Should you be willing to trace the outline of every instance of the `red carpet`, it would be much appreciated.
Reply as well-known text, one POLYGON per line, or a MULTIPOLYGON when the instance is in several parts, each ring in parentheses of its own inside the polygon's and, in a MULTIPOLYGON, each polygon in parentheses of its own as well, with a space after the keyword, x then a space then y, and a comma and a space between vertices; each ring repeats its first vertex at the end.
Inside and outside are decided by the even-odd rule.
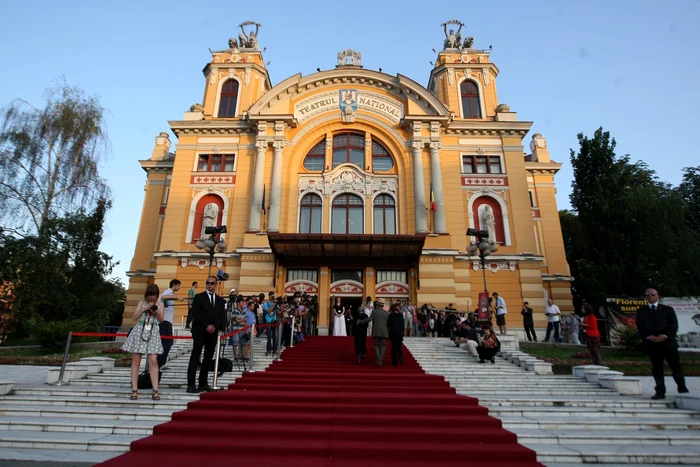
POLYGON ((375 356, 369 338, 367 361, 359 367, 356 362, 352 338, 312 337, 305 342, 283 352, 281 361, 274 362, 266 371, 245 374, 225 391, 201 394, 201 400, 189 403, 187 409, 173 414, 172 421, 155 427, 153 435, 132 443, 130 452, 101 464, 105 466, 188 466, 214 462, 219 465, 294 466, 364 467, 381 466, 462 466, 476 462, 491 466, 538 466, 535 452, 517 443, 517 437, 502 428, 500 420, 489 416, 487 409, 478 405, 477 399, 457 395, 443 377, 425 374, 407 349, 403 348, 405 365, 391 366, 389 343, 383 368, 375 368, 375 356))

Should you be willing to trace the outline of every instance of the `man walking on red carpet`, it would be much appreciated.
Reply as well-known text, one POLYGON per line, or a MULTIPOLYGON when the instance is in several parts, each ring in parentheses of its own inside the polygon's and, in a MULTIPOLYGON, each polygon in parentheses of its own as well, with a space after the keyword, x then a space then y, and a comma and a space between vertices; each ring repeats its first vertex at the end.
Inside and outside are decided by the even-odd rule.
POLYGON ((360 322, 363 323, 372 323, 372 334, 376 359, 376 366, 381 367, 384 361, 386 346, 386 342, 389 336, 387 325, 389 314, 384 308, 384 303, 382 299, 377 298, 374 303, 374 308, 370 317, 360 322))

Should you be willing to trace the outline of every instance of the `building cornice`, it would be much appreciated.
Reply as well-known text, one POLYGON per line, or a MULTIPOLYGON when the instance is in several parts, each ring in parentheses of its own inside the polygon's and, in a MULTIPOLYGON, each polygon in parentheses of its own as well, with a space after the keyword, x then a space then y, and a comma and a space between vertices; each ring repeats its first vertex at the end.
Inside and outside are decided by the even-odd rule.
POLYGON ((148 173, 171 173, 173 170, 174 160, 153 160, 149 159, 147 160, 140 160, 139 162, 143 170, 148 173))
POLYGON ((173 132, 178 138, 182 135, 237 135, 254 132, 248 121, 242 120, 232 120, 214 119, 212 120, 200 120, 186 121, 174 120, 168 122, 173 132))
POLYGON ((556 162, 543 163, 537 162, 525 162, 525 168, 528 173, 535 174, 550 174, 554 175, 560 170, 563 164, 556 162))
POLYGON ((446 127, 445 134, 450 135, 486 135, 509 136, 518 136, 522 138, 528 133, 533 123, 524 121, 520 122, 504 122, 477 120, 454 120, 446 127))

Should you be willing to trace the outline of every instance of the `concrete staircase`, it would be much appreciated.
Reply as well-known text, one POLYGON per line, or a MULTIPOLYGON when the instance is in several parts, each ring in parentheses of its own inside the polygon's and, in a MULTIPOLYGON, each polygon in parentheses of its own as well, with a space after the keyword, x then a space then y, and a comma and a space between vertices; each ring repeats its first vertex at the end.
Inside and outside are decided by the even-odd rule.
MULTIPOLYGON (((98 463, 128 451, 131 442, 151 434, 155 425, 169 421, 173 412, 185 409, 188 402, 199 399, 198 395, 186 393, 186 371, 192 344, 190 340, 176 340, 174 344, 159 387, 161 401, 151 401, 151 390, 141 390, 137 401, 130 401, 130 368, 113 368, 70 383, 66 386, 15 385, 10 393, 0 397, 0 459, 98 463)), ((266 338, 255 339, 254 355, 256 371, 265 369, 273 359, 265 356, 266 338)), ((226 387, 242 374, 234 362, 234 371, 223 375, 218 382, 219 386, 226 387)), ((232 350, 227 346, 224 357, 232 358, 232 350)), ((213 377, 210 371, 210 385, 213 377)))
POLYGON ((615 391, 573 376, 537 375, 498 357, 495 364, 479 364, 478 360, 446 339, 410 338, 405 340, 405 344, 427 373, 443 375, 460 394, 477 397, 482 405, 489 408, 490 414, 502 420, 504 428, 517 434, 520 442, 537 452, 539 461, 550 466, 561 467, 583 463, 613 465, 631 464, 642 465, 677 464, 700 465, 700 412, 676 409, 673 398, 654 402, 646 396, 623 396, 615 391))

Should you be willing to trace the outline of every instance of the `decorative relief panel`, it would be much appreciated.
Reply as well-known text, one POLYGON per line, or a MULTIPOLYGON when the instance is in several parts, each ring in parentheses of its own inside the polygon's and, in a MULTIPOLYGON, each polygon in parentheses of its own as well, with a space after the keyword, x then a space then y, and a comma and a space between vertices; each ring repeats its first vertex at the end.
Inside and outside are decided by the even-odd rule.
MULTIPOLYGON (((517 268, 517 263, 514 261, 509 261, 489 262, 487 258, 485 265, 485 269, 490 271, 495 274, 499 270, 506 270, 515 271, 517 268)), ((473 261, 472 263, 474 272, 481 270, 481 266, 480 261, 473 261)))
POLYGON ((376 284, 375 295, 378 296, 409 296, 409 288, 408 284, 403 283, 399 282, 388 281, 376 284))
POLYGON ((508 181, 507 177, 489 177, 475 176, 472 175, 468 176, 462 176, 462 186, 508 186, 508 181))
POLYGON ((291 295, 297 292, 301 292, 304 294, 311 294, 316 295, 319 293, 318 284, 308 281, 302 280, 297 281, 287 282, 284 287, 284 294, 291 295))
POLYGON ((211 194, 217 194, 223 197, 230 198, 231 194, 231 189, 229 188, 224 189, 210 185, 208 187, 198 188, 193 188, 191 196, 193 200, 197 194, 204 192, 211 194))
POLYGON ((506 201, 507 201, 507 193, 506 188, 493 188, 485 187, 481 189, 467 189, 467 196, 470 197, 473 195, 488 196, 494 196, 499 197, 506 201))
MULTIPOLYGON (((195 266, 202 270, 209 266, 209 259, 185 258, 180 258, 181 267, 185 268, 191 266, 195 266)), ((214 262, 214 266, 219 269, 225 266, 225 261, 220 258, 215 258, 214 262)))
POLYGON ((234 185, 236 177, 235 175, 191 175, 190 184, 197 185, 205 184, 234 185))
POLYGON ((344 280, 335 282, 330 285, 330 296, 364 296, 364 287, 362 283, 356 281, 348 280, 344 280))
POLYGON ((308 193, 317 193, 322 196, 329 197, 338 193, 354 193, 369 198, 378 193, 390 193, 396 196, 398 188, 397 175, 384 175, 380 176, 367 172, 352 164, 344 164, 327 173, 311 175, 299 174, 298 190, 299 200, 308 193))

